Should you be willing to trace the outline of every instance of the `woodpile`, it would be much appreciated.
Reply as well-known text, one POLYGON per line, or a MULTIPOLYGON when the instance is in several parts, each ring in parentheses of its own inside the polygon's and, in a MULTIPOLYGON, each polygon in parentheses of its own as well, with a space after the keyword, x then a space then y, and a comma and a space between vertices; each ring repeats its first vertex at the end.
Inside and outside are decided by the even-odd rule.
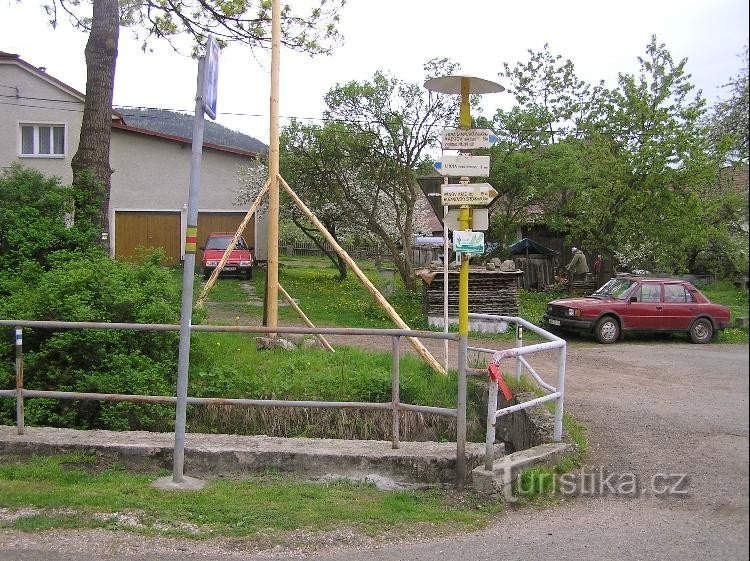
MULTIPOLYGON (((495 270, 491 271, 483 268, 471 268, 469 276, 469 312, 500 315, 518 316, 518 279, 524 272, 520 270, 508 272, 495 270)), ((439 316, 443 314, 443 271, 432 271, 427 274, 420 275, 424 282, 423 289, 423 306, 425 313, 429 316, 439 316)), ((459 271, 450 270, 448 274, 448 316, 457 316, 459 311, 459 271)))

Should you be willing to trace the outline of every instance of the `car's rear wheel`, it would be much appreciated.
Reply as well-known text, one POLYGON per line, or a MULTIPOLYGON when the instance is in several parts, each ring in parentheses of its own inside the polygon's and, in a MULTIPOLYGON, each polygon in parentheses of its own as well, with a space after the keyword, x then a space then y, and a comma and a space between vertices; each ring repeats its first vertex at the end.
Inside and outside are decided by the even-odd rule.
POLYGON ((706 318, 698 318, 691 324, 689 331, 689 335, 692 342, 698 344, 704 344, 709 342, 713 338, 714 332, 713 326, 710 320, 706 318))
POLYGON ((611 344, 618 340, 620 333, 620 327, 618 322, 613 316, 604 316, 596 324, 594 328, 594 334, 597 341, 603 344, 611 344))

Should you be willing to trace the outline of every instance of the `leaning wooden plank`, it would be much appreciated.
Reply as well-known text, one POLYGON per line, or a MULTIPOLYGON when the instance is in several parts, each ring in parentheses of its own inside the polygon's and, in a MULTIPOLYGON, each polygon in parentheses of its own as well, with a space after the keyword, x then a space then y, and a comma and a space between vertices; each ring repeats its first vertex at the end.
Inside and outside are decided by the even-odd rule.
POLYGON ((219 263, 212 273, 210 277, 207 281, 196 303, 196 307, 202 307, 209 292, 216 282, 239 238, 242 232, 249 222, 250 219, 259 206, 263 196, 269 187, 269 179, 265 184, 258 194, 256 198, 240 224, 232 240, 228 245, 219 263))
MULTIPOLYGON (((356 263, 331 235, 324 226, 290 187, 279 174, 279 181, 298 207, 317 228, 337 253, 342 258, 390 317, 400 328, 409 330, 410 328, 360 269, 356 263)), ((418 354, 438 373, 445 375, 446 371, 417 338, 407 337, 418 354)))
MULTIPOLYGON (((315 326, 308 318, 282 286, 279 283, 278 288, 282 295, 292 307, 299 316, 306 324, 308 327, 315 328, 315 326)), ((331 352, 336 352, 321 334, 316 334, 315 336, 326 349, 331 352)))

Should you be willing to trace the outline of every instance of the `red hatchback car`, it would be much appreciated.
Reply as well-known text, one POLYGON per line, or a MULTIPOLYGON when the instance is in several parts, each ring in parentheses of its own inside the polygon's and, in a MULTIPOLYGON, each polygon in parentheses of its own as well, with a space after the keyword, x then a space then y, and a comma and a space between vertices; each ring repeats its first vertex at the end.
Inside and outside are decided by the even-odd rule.
POLYGON ((730 309, 725 306, 711 303, 703 294, 688 281, 671 278, 657 278, 623 275, 610 280, 590 296, 556 300, 548 303, 544 320, 550 327, 592 332, 599 343, 609 344, 617 341, 626 332, 678 332, 687 333, 693 343, 708 343, 718 331, 728 326, 730 321, 730 309))
MULTIPOLYGON (((234 236, 234 232, 216 232, 209 234, 205 246, 199 248, 203 251, 202 260, 202 271, 204 278, 208 278, 218 265, 224 253, 234 236)), ((252 278, 253 255, 251 249, 247 244, 244 238, 240 237, 237 242, 220 274, 241 276, 248 279, 252 278)))

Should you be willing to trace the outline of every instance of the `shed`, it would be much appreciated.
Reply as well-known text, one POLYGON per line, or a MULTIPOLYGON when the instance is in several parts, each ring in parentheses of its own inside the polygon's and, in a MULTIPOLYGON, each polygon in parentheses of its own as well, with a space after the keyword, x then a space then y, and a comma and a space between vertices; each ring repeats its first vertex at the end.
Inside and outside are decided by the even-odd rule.
POLYGON ((523 271, 521 278, 521 284, 523 288, 542 290, 546 287, 555 283, 555 270, 559 263, 559 251, 549 248, 529 238, 524 238, 508 246, 508 250, 517 268, 523 271))

